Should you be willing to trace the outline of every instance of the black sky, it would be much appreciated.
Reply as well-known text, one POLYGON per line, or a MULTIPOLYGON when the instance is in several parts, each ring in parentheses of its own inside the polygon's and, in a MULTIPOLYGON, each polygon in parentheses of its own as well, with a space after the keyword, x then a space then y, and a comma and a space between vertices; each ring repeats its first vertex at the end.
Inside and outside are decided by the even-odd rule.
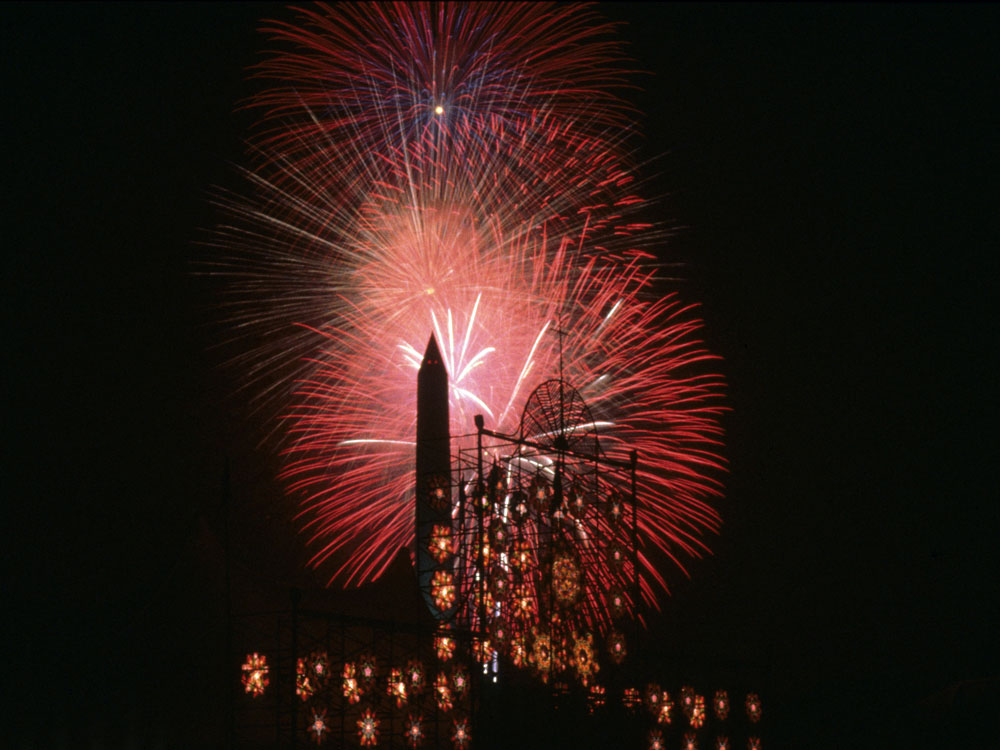
MULTIPOLYGON (((997 698, 997 461, 995 376, 997 249, 997 6, 663 5, 621 3, 603 6, 647 75, 636 78, 651 189, 663 195, 657 217, 678 228, 664 252, 685 298, 703 303, 707 341, 723 358, 730 389, 728 494, 715 556, 692 564, 692 581, 678 580, 652 631, 665 663, 734 660, 757 666, 775 698, 773 734, 794 747, 922 740, 911 728, 921 700, 962 682, 989 680, 986 695, 997 698)), ((219 514, 223 465, 231 460, 234 503, 281 540, 288 511, 272 476, 278 462, 256 446, 262 427, 212 350, 212 288, 194 274, 200 234, 215 221, 206 196, 213 185, 232 186, 251 119, 235 107, 252 90, 244 75, 265 45, 256 29, 260 19, 290 16, 280 5, 18 5, 6 8, 4 154, 6 162, 4 261, 8 390, 5 511, 8 684, 17 737, 40 746, 143 730, 170 746, 215 746, 219 723, 198 669, 219 648, 219 514)), ((946 714, 977 725, 978 697, 946 714)), ((296 556, 296 538, 289 533, 284 548, 267 552, 278 560, 296 556)), ((960 726, 945 733, 944 747, 964 736, 960 726)))

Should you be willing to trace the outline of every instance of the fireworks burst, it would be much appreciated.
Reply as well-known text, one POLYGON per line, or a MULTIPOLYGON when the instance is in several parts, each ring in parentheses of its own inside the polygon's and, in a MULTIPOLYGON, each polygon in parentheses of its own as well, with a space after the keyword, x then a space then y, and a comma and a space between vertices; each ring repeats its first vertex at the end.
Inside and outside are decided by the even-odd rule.
MULTIPOLYGON (((222 272, 233 282, 226 302, 233 324, 254 343, 243 361, 248 378, 281 404, 286 432, 284 477, 290 491, 302 498, 302 520, 314 549, 313 564, 329 566, 332 581, 354 586, 379 577, 401 548, 414 545, 413 500, 415 381, 427 335, 434 331, 449 374, 452 435, 468 434, 475 414, 483 414, 492 430, 515 434, 525 401, 537 383, 562 375, 586 398, 607 455, 624 460, 633 448, 639 452, 639 532, 676 564, 707 551, 702 535, 720 524, 712 501, 720 495, 721 378, 709 372, 714 358, 699 341, 700 320, 674 296, 656 296, 651 242, 659 236, 640 217, 643 207, 626 146, 631 112, 617 93, 626 72, 619 45, 591 10, 570 4, 396 4, 319 6, 291 23, 272 23, 267 30, 285 51, 270 57, 257 72, 269 85, 255 102, 263 123, 254 143, 258 165, 248 172, 250 195, 219 197, 231 220, 215 234, 222 272)), ((644 598, 655 603, 654 582, 667 586, 650 555, 640 552, 644 598)))

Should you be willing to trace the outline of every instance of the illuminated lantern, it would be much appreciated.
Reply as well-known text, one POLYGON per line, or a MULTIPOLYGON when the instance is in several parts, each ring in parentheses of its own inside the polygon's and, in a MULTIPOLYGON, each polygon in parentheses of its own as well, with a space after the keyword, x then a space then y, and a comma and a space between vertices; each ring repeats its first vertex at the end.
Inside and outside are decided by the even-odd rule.
POLYGON ((692 727, 696 729, 701 728, 704 724, 706 717, 706 709, 704 696, 696 695, 694 701, 694 705, 689 720, 692 727))
POLYGON ((674 704, 667 691, 663 691, 661 698, 658 712, 656 716, 657 722, 662 725, 670 725, 672 722, 674 704))
POLYGON ((443 673, 439 673, 435 682, 435 697, 438 708, 444 712, 450 711, 453 707, 451 686, 448 677, 443 673))
POLYGON ((452 637, 445 635, 440 635, 435 637, 435 651, 438 659, 444 662, 449 661, 455 650, 455 642, 452 637))
POLYGON ((449 509, 450 504, 450 492, 449 481, 447 477, 440 475, 434 475, 428 480, 427 484, 428 502, 434 509, 440 511, 449 509))
POLYGON ((614 522, 620 521, 623 515, 623 507, 620 495, 616 491, 612 491, 609 499, 608 514, 611 520, 614 522))
POLYGON ((528 512, 528 499, 523 491, 518 490, 512 493, 510 505, 513 512, 513 517, 515 521, 522 521, 528 512))
POLYGON ((254 697, 261 697, 269 683, 269 669, 266 657, 255 652, 248 655, 242 667, 242 674, 241 681, 246 693, 254 697))
POLYGON ((376 663, 374 657, 370 655, 364 655, 359 658, 358 677, 362 691, 369 691, 374 685, 376 677, 376 663))
POLYGON ((690 686, 682 686, 680 693, 680 703, 681 709, 686 717, 690 720, 693 714, 695 706, 695 694, 694 689, 690 686))
POLYGON ((590 680, 599 670, 599 665, 594 658, 593 647, 593 637, 591 633, 586 633, 578 636, 574 631, 573 636, 573 650, 571 658, 571 665, 575 667, 579 678, 584 688, 588 685, 590 680))
POLYGON ((418 748, 424 737, 421 717, 410 715, 404 729, 404 735, 406 743, 410 748, 418 748))
POLYGON ((431 595, 437 608, 442 611, 446 611, 452 607, 455 601, 455 587, 452 574, 448 572, 439 570, 434 573, 431 584, 431 595))
POLYGON ((612 589, 608 597, 609 608, 613 616, 619 617, 626 613, 626 601, 623 593, 617 589, 612 589))
POLYGON ((716 741, 716 750, 731 750, 731 746, 729 741, 726 736, 719 736, 716 741))
POLYGON ((603 686, 595 684, 591 686, 588 695, 588 712, 592 714, 598 709, 604 706, 606 692, 603 686))
POLYGON ((435 524, 432 528, 428 545, 429 551, 432 557, 439 563, 444 563, 453 555, 452 538, 452 532, 450 527, 443 525, 439 525, 435 524))
POLYGON ((751 693, 747 695, 746 702, 746 710, 748 718, 752 723, 756 723, 760 720, 762 711, 760 697, 755 693, 751 693))
POLYGON ((452 676, 452 685, 455 695, 460 698, 464 693, 468 686, 468 675, 462 667, 456 667, 452 676))
POLYGON ((454 720, 454 730, 452 736, 453 746, 458 750, 465 750, 468 746, 471 737, 469 727, 468 719, 464 718, 454 720))
POLYGON ((356 673, 356 667, 354 663, 349 662, 344 665, 342 676, 342 682, 343 694, 350 704, 357 704, 360 700, 362 691, 356 673))
POLYGON ((296 693, 304 702, 316 692, 316 686, 313 680, 313 673, 305 658, 298 658, 296 665, 296 693))
POLYGON ((401 707, 407 703, 407 684, 402 672, 400 669, 394 668, 390 670, 390 675, 387 684, 387 695, 395 698, 397 707, 401 707))
POLYGON ((659 730, 652 730, 649 735, 649 750, 665 750, 665 746, 662 734, 659 730))
POLYGON ((329 731, 325 721, 326 715, 326 710, 318 713, 314 710, 312 718, 308 730, 312 736, 317 745, 321 744, 327 731, 329 731))
POLYGON ((537 628, 533 628, 533 642, 531 651, 529 655, 529 660, 532 666, 537 672, 542 681, 547 683, 552 664, 552 657, 551 638, 547 633, 539 632, 537 628))
POLYGON ((519 620, 528 622, 532 622, 537 612, 537 602, 533 592, 527 584, 519 584, 514 591, 514 617, 519 620))
POLYGON ((694 732, 689 732, 684 735, 682 746, 681 744, 682 750, 697 750, 697 738, 694 732))
POLYGON ((614 631, 610 633, 608 640, 608 652, 613 663, 617 664, 621 664, 625 658, 626 654, 625 636, 619 632, 614 631))
POLYGON ((564 554, 556 557, 552 566, 552 586, 555 599, 558 604, 565 607, 573 604, 577 599, 579 592, 579 568, 571 556, 564 554))
POLYGON ((620 545, 616 544, 612 544, 608 551, 608 562, 614 569, 619 570, 624 566, 626 556, 624 551, 620 545))
POLYGON ((725 720, 728 716, 729 710, 729 700, 727 691, 721 689, 716 691, 713 700, 713 707, 716 717, 721 720, 725 720))
POLYGON ((414 659, 409 661, 407 665, 406 676, 410 694, 415 695, 419 694, 423 689, 425 685, 425 675, 423 667, 419 660, 414 659))
POLYGON ((642 702, 641 696, 636 688, 629 687, 623 690, 622 701, 623 705, 630 713, 634 713, 642 702))
POLYGON ((648 710, 656 718, 659 714, 663 696, 663 692, 658 684, 654 683, 650 683, 646 689, 645 696, 645 700, 648 710))
POLYGON ((747 746, 748 750, 761 750, 762 746, 760 738, 753 736, 748 739, 747 746))
POLYGON ((543 475, 537 474, 531 482, 529 489, 529 501, 536 512, 541 513, 548 513, 548 502, 552 495, 552 491, 547 481, 543 475))
POLYGON ((529 663, 529 656, 524 636, 519 636, 511 641, 510 650, 510 657, 515 667, 521 668, 529 663))
POLYGON ((360 718, 357 720, 358 732, 360 743, 363 747, 370 746, 374 747, 377 743, 379 722, 371 708, 366 708, 362 713, 360 718))
POLYGON ((526 570, 533 564, 533 556, 531 546, 528 540, 522 539, 517 539, 511 546, 511 553, 509 557, 509 564, 514 568, 518 570, 526 570))

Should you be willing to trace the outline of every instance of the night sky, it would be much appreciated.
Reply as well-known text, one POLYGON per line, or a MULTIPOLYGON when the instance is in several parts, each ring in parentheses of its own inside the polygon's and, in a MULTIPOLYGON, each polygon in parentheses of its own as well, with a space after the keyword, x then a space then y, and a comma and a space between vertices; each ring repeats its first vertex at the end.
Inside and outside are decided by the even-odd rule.
MULTIPOLYGON (((725 523, 713 557, 691 563, 692 580, 677 579, 648 636, 665 668, 732 663, 761 676, 772 747, 895 746, 958 747, 992 735, 998 692, 996 564, 998 523, 996 350, 998 10, 996 6, 673 6, 622 3, 603 6, 646 74, 635 78, 648 192, 662 197, 651 218, 675 228, 661 252, 682 298, 701 303, 708 345, 723 357, 729 389, 725 523)), ((279 588, 312 580, 295 570, 303 554, 278 484, 272 446, 260 445, 267 417, 251 408, 236 371, 222 367, 215 283, 197 274, 202 240, 218 218, 208 199, 213 186, 239 187, 232 165, 243 162, 252 116, 237 107, 253 90, 245 75, 266 45, 256 28, 263 18, 291 18, 279 4, 18 5, 5 7, 4 234, 7 388, 4 512, 5 691, 14 740, 22 746, 218 747, 225 737, 222 710, 224 472, 228 460, 236 532, 264 547, 238 560, 243 575, 279 588)), ((404 574, 369 595, 379 602, 408 580, 404 574)))

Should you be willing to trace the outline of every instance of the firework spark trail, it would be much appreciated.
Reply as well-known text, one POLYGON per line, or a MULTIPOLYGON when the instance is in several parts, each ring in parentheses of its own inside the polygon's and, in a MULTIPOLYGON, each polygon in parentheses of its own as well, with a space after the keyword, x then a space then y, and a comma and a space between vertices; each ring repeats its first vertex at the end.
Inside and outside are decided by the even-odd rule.
MULTIPOLYGON (((219 201, 232 220, 216 234, 221 269, 233 286, 226 304, 237 335, 255 342, 246 355, 249 376, 269 398, 282 399, 289 382, 267 382, 276 365, 297 382, 286 415, 285 477, 290 491, 302 498, 305 530, 315 551, 313 562, 332 570, 331 580, 354 585, 379 577, 401 548, 413 545, 412 496, 415 377, 429 332, 434 331, 450 373, 452 434, 468 433, 475 413, 487 414, 493 430, 514 434, 526 397, 538 383, 559 375, 560 345, 549 331, 561 327, 564 375, 585 395, 610 456, 624 460, 632 448, 639 451, 640 528, 644 538, 683 569, 683 559, 707 551, 702 535, 720 524, 711 501, 720 496, 722 381, 711 373, 713 357, 699 341, 700 320, 674 297, 654 297, 649 246, 656 232, 640 218, 646 203, 637 195, 627 145, 630 109, 616 94, 625 75, 619 46, 590 9, 559 5, 392 3, 303 10, 295 24, 272 23, 267 30, 287 51, 274 54, 257 72, 271 86, 254 101, 264 124, 255 141, 256 168, 247 171, 251 195, 224 195, 219 201)), ((666 581, 646 553, 643 595, 650 602, 666 581)))

